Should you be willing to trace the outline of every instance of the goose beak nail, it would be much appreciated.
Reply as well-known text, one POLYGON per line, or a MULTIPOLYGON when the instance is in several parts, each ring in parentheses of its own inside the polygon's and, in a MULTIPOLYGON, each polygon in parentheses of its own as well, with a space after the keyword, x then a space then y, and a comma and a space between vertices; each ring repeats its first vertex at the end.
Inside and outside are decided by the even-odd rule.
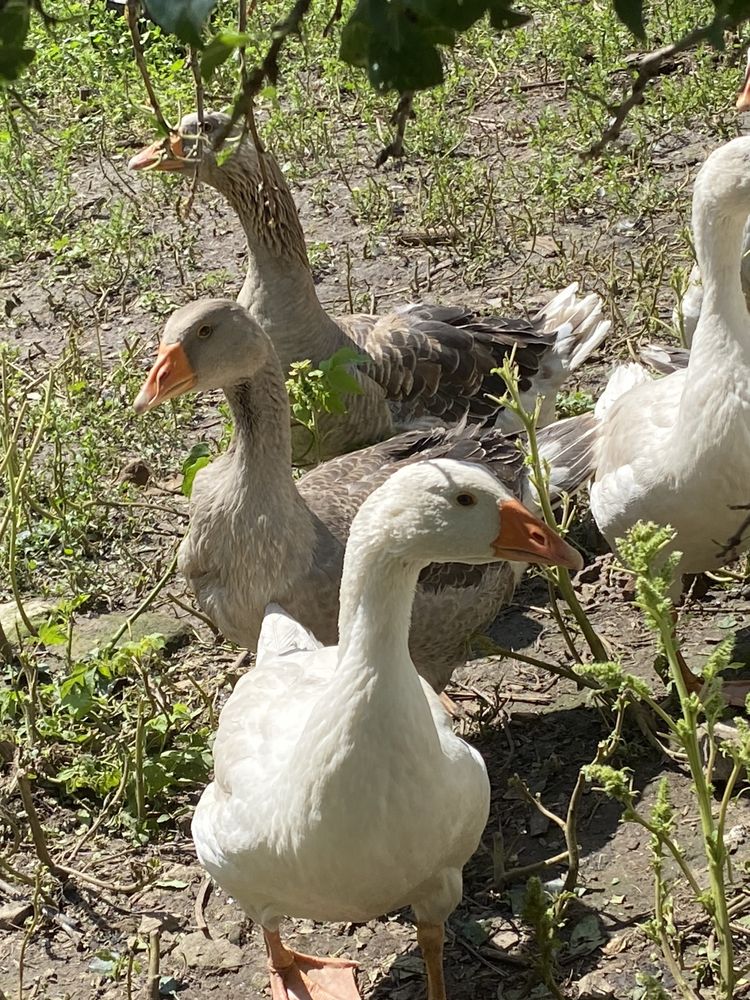
POLYGON ((556 565, 576 571, 583 567, 583 560, 579 552, 562 539, 559 535, 529 511, 518 500, 506 500, 499 504, 501 529, 493 544, 495 554, 510 561, 527 562, 542 565, 556 565))

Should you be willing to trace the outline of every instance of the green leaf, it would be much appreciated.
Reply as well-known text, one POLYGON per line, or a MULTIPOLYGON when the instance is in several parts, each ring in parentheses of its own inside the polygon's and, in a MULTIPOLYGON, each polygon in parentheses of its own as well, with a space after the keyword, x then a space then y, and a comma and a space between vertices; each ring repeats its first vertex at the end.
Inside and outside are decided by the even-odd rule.
POLYGON ((490 22, 493 28, 499 32, 510 30, 524 25, 529 22, 530 16, 522 12, 517 11, 513 9, 503 0, 499 3, 491 4, 490 9, 490 22))
POLYGON ((469 29, 489 12, 492 25, 498 31, 514 28, 528 21, 528 16, 512 9, 509 0, 370 0, 359 0, 342 32, 340 54, 345 63, 366 69, 372 86, 381 91, 394 90, 400 91, 426 89, 443 82, 443 67, 439 46, 452 47, 458 34, 469 29))
POLYGON ((576 923, 572 930, 568 950, 568 957, 575 957, 588 954, 598 948, 607 938, 602 932, 598 918, 595 914, 589 913, 576 923))
POLYGON ((67 633, 65 628, 60 624, 47 624, 40 626, 38 632, 38 636, 42 643, 46 646, 64 645, 67 641, 67 633))
POLYGON ((198 471, 210 463, 210 451, 208 445, 201 441, 192 448, 182 465, 183 479, 181 490, 184 496, 190 497, 192 492, 195 477, 198 471))
POLYGON ((321 370, 325 371, 334 366, 353 364, 358 365, 366 364, 370 360, 368 356, 356 351, 356 349, 345 346, 337 350, 330 358, 323 360, 320 364, 321 370))
POLYGON ((12 81, 17 79, 20 74, 32 61, 35 54, 33 49, 23 47, 30 25, 30 8, 27 0, 6 0, 5 4, 0 4, 0 80, 12 81))
POLYGON ((25 48, 15 48, 3 45, 0 45, 0 80, 14 81, 19 77, 21 73, 33 60, 35 56, 34 50, 25 48))
POLYGON ((176 36, 186 43, 202 48, 203 44, 201 35, 203 27, 208 17, 216 5, 217 0, 148 0, 149 13, 153 20, 165 31, 176 36))
POLYGON ((200 72, 204 81, 210 80, 218 67, 225 62, 234 51, 250 42, 250 37, 244 33, 224 31, 212 38, 204 50, 200 62, 200 72))
POLYGON ((327 380, 330 388, 335 392, 341 394, 348 394, 361 395, 363 391, 356 379, 346 368, 338 367, 331 370, 327 375, 327 380))
POLYGON ((643 0, 614 0, 614 6, 615 12, 620 20, 632 33, 638 40, 645 40, 645 28, 643 10, 643 0))

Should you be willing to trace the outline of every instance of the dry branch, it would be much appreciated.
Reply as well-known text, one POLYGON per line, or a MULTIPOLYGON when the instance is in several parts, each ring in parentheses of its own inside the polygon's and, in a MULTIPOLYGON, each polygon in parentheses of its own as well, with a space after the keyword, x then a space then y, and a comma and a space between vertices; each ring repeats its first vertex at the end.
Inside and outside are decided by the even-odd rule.
POLYGON ((412 107, 414 95, 413 91, 405 91, 400 95, 398 104, 390 123, 396 127, 395 137, 392 142, 381 151, 376 160, 376 168, 384 165, 389 158, 400 158, 404 156, 403 145, 404 135, 407 121, 416 117, 412 107))
POLYGON ((262 88, 267 79, 273 85, 277 81, 279 72, 278 57, 289 35, 297 33, 311 5, 312 0, 297 0, 285 19, 272 28, 273 40, 261 63, 248 72, 240 92, 233 105, 229 121, 217 135, 215 148, 220 149, 223 143, 242 116, 251 113, 254 99, 262 88))
POLYGON ((152 109, 161 128, 165 134, 170 133, 170 128, 163 114, 149 75, 137 22, 138 18, 138 0, 127 0, 125 15, 131 36, 136 63, 144 83, 152 109))
POLYGON ((677 55, 695 47, 703 42, 719 37, 726 31, 733 30, 750 16, 733 17, 717 15, 711 22, 688 33, 676 41, 644 55, 637 63, 638 72, 632 84, 630 92, 626 99, 611 108, 612 118, 598 141, 581 155, 585 160, 599 156, 606 146, 620 135, 627 117, 632 109, 643 102, 646 90, 651 82, 660 72, 664 64, 677 55))

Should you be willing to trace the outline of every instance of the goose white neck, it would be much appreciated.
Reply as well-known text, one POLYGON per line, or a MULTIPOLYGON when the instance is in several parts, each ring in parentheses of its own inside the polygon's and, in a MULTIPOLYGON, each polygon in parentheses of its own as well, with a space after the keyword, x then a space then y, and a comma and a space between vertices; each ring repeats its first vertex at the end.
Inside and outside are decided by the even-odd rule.
MULTIPOLYGON (((691 352, 692 368, 704 363, 704 353, 710 350, 714 355, 715 364, 717 347, 731 348, 732 341, 741 347, 741 354, 750 356, 750 327, 741 280, 740 264, 744 243, 744 230, 747 217, 716 204, 704 190, 694 198, 693 221, 697 258, 701 270, 703 289, 703 305, 691 352)), ((736 348, 731 353, 731 362, 735 364, 736 348)))
POLYGON ((388 550, 368 516, 364 522, 355 519, 346 549, 340 591, 339 638, 339 676, 344 672, 350 674, 355 685, 368 684, 381 677, 387 677, 388 688, 393 689, 405 680, 409 687, 419 687, 417 675, 409 654, 408 641, 412 609, 419 572, 425 563, 408 561, 388 550))

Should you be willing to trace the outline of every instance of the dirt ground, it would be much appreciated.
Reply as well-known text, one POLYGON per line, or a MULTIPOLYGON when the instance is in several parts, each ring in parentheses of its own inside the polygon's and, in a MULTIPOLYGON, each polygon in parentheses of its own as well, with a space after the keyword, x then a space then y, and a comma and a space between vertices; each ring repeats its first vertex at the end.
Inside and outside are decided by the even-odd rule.
MULTIPOLYGON (((523 881, 496 887, 495 873, 540 861, 565 850, 561 831, 522 798, 508 780, 518 773, 549 810, 564 814, 580 766, 592 760, 598 742, 610 732, 605 717, 570 682, 518 663, 476 660, 458 672, 449 692, 472 721, 473 740, 486 760, 493 788, 491 815, 481 848, 465 869, 465 899, 450 921, 445 967, 452 1000, 508 1000, 549 995, 537 983, 527 928, 520 918, 523 881)), ((26 996, 58 1000, 128 996, 125 976, 114 982, 108 975, 119 958, 122 968, 133 953, 132 996, 142 996, 148 957, 139 949, 158 928, 163 997, 267 997, 262 943, 233 901, 208 886, 194 857, 187 811, 176 835, 144 848, 97 837, 80 852, 74 866, 108 882, 128 882, 148 856, 158 862, 157 882, 128 897, 72 882, 41 907, 44 933, 32 935, 24 950, 25 932, 6 928, 0 937, 0 985, 8 998, 16 996, 22 950, 26 996)), ((566 997, 638 997, 637 973, 648 972, 660 978, 670 995, 673 986, 656 948, 640 928, 653 909, 651 874, 646 861, 648 836, 640 827, 620 823, 620 809, 593 790, 584 793, 578 826, 582 857, 578 896, 570 911, 559 957, 566 997)), ((422 966, 407 912, 362 925, 317 926, 307 921, 289 921, 284 932, 299 951, 350 956, 362 964, 358 981, 365 997, 407 1000, 424 995, 422 966)), ((659 780, 667 775, 686 855, 698 872, 705 869, 690 781, 679 767, 666 763, 630 726, 624 757, 646 809, 653 802, 659 780)), ((605 580, 610 559, 605 557, 601 577, 591 585, 587 608, 600 632, 636 674, 653 680, 654 646, 632 605, 609 589, 605 580)), ((498 619, 491 635, 509 648, 545 659, 565 661, 565 652, 546 605, 546 584, 531 578, 519 590, 517 602, 498 619)), ((747 591, 712 594, 690 609, 682 628, 686 655, 708 649, 725 635, 728 620, 744 619, 750 605, 747 591)), ((729 820, 737 886, 745 881, 750 831, 750 806, 740 797, 729 820)), ((692 925, 677 878, 674 891, 688 955, 695 956, 705 949, 707 928, 696 912, 692 925)), ((179 653, 190 672, 215 670, 223 659, 188 647, 179 653)), ((75 827, 75 818, 60 811, 42 817, 45 827, 67 838, 75 827)), ((27 914, 29 895, 0 881, 12 904, 27 914)), ((557 865, 541 876, 552 885, 563 869, 557 865)))
MULTIPOLYGON (((189 808, 198 796, 188 797, 182 822, 159 843, 141 846, 100 834, 88 838, 73 863, 104 882, 96 890, 73 878, 40 903, 33 932, 23 931, 33 892, 0 877, 0 994, 9 1000, 82 1000, 147 996, 148 940, 158 940, 162 996, 260 999, 268 996, 261 939, 231 900, 206 885, 189 837, 189 808), (156 881, 132 895, 112 891, 110 884, 140 878, 146 860, 154 865, 156 881)), ((481 848, 466 868, 465 898, 450 922, 445 962, 451 1000, 516 1000, 548 996, 538 984, 528 929, 520 915, 521 881, 496 886, 495 873, 552 857, 565 848, 560 830, 525 801, 509 781, 517 773, 550 810, 563 813, 581 765, 592 760, 598 741, 609 733, 608 720, 574 684, 519 662, 481 659, 458 671, 449 692, 469 718, 460 722, 486 759, 493 788, 491 815, 481 848)), ((606 293, 607 279, 595 261, 641 254, 652 239, 673 240, 686 219, 610 220, 595 211, 546 236, 545 242, 506 254, 498 244, 496 276, 491 285, 467 288, 462 280, 462 260, 447 247, 406 243, 391 235, 378 240, 374 257, 353 252, 361 236, 343 183, 336 185, 333 164, 327 199, 314 198, 313 182, 299 181, 294 191, 308 240, 331 243, 330 262, 316 274, 321 300, 333 312, 349 308, 345 256, 351 250, 351 282, 360 301, 371 295, 378 311, 420 295, 424 300, 540 304, 547 296, 538 269, 526 288, 506 279, 518 272, 522 254, 545 258, 551 279, 565 272, 566 247, 574 257, 584 240, 592 247, 587 283, 606 293)), ((674 987, 657 948, 640 927, 653 909, 652 875, 648 867, 647 836, 639 827, 620 823, 620 809, 592 789, 584 794, 579 821, 581 864, 579 897, 571 908, 560 953, 564 994, 570 998, 644 997, 638 973, 656 975, 670 995, 674 987)), ((11 337, 26 351, 27 363, 42 370, 74 327, 82 345, 112 359, 126 342, 139 346, 141 367, 147 367, 160 321, 133 298, 129 276, 100 301, 60 272, 51 274, 34 254, 2 276, 2 295, 14 298, 11 337)), ((76 176, 77 199, 68 222, 104 210, 113 189, 153 206, 153 227, 169 235, 159 265, 158 283, 175 305, 193 297, 198 274, 228 269, 232 274, 221 293, 235 295, 243 276, 243 237, 222 202, 203 191, 198 200, 194 243, 188 257, 179 257, 180 227, 158 190, 124 174, 129 148, 124 148, 98 162, 81 164, 76 176)), ((365 998, 411 1000, 424 995, 423 969, 408 914, 402 912, 364 925, 319 926, 292 920, 284 927, 290 943, 304 951, 352 957, 360 963, 359 983, 365 998)), ((577 532, 590 562, 578 589, 597 629, 630 671, 654 681, 654 642, 615 576, 590 523, 577 532)), ((679 765, 660 756, 631 724, 622 757, 647 808, 663 775, 667 775, 687 856, 699 872, 705 871, 689 779, 679 765)), ((534 577, 525 579, 512 606, 496 622, 492 635, 501 646, 546 660, 570 660, 548 608, 546 584, 534 577)), ((730 629, 743 627, 750 604, 750 591, 740 583, 730 588, 715 586, 684 613, 680 627, 687 659, 697 663, 730 629)), ((174 654, 185 671, 202 678, 227 669, 234 655, 194 619, 197 638, 174 654)), ((661 170, 680 184, 714 142, 693 134, 664 136, 661 170)), ((729 817, 737 888, 745 881, 750 851, 750 804, 741 796, 729 817)), ((76 814, 38 800, 41 823, 65 846, 75 840, 76 814)), ((619 323, 607 349, 581 376, 581 385, 597 389, 614 357, 624 357, 626 331, 619 323)), ((462 152, 469 156, 503 120, 504 107, 494 99, 476 115, 475 133, 462 152)), ((707 925, 684 908, 679 914, 688 955, 705 954, 707 925)), ((409 199, 417 167, 411 163, 387 169, 386 181, 409 199)), ((184 435, 191 440, 212 422, 212 399, 184 435)), ((371 150, 365 148, 348 184, 371 172, 371 150)), ((660 290, 659 311, 666 323, 672 306, 667 286, 660 290)), ((739 918, 737 946, 743 951, 748 930, 739 918)), ((557 864, 542 876, 552 883, 564 869, 557 864)), ((13 862, 31 873, 31 853, 13 862)), ((125 611, 136 602, 123 596, 125 611)), ((683 894, 676 878, 678 908, 683 894)), ((162 469, 165 480, 177 470, 162 469)))

